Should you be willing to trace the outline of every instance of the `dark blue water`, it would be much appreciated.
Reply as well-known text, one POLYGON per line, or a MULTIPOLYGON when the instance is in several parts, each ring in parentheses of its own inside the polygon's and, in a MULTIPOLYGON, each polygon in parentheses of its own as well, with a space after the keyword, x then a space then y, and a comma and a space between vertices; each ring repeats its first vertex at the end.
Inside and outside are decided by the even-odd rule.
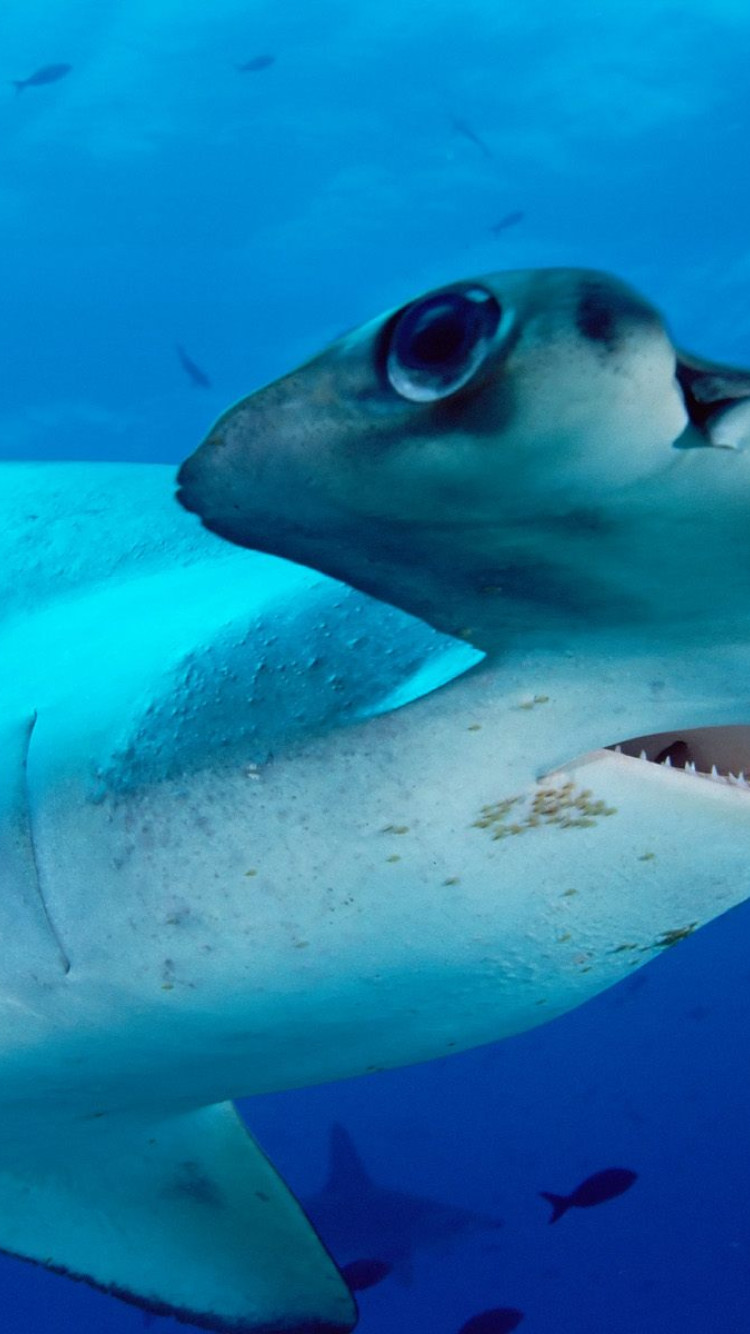
MULTIPOLYGON (((603 6, 588 0, 539 5, 407 0, 376 5, 333 0, 273 1, 201 0, 8 0, 0 17, 0 58, 8 88, 0 103, 0 456, 177 461, 190 452, 221 408, 316 350, 344 329, 437 283, 498 268, 566 264, 605 267, 632 281, 664 310, 677 341, 705 355, 750 364, 750 180, 748 176, 750 19, 740 3, 603 6), (9 84, 54 61, 73 65, 65 78, 16 93, 9 84), (174 351, 178 342, 212 382, 193 387, 174 351), (267 52, 272 65, 240 74, 234 66, 267 52)), ((587 1007, 544 1029, 472 1054, 359 1082, 256 1100, 241 1110, 289 1182, 303 1197, 321 1187, 332 1122, 345 1123, 377 1182, 501 1216, 506 1226, 494 1236, 462 1237, 416 1252, 410 1283, 389 1279, 361 1295, 363 1334, 455 1334, 465 1319, 488 1306, 517 1306, 529 1334, 706 1334, 750 1329, 750 1061, 750 916, 740 909, 587 1007), (588 1174, 614 1164, 639 1173, 634 1189, 599 1209, 573 1211, 552 1229, 539 1190, 569 1192, 588 1174)), ((0 1265, 2 1327, 44 1333, 141 1330, 139 1312, 15 1261, 0 1265)))

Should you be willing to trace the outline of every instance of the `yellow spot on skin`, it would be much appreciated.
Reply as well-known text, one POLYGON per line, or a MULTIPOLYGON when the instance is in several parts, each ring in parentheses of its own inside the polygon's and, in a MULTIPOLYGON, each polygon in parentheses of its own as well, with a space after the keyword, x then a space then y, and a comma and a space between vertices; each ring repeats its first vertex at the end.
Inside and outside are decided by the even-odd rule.
POLYGON ((549 702, 549 696, 542 694, 536 694, 523 700, 515 707, 521 710, 530 710, 541 704, 549 702))
POLYGON ((563 892, 562 897, 572 897, 577 895, 578 893, 577 889, 571 888, 563 892))
POLYGON ((389 863, 393 863, 397 862, 401 860, 400 856, 397 854, 392 854, 385 860, 389 863))
POLYGON ((301 949, 309 947, 309 941, 305 940, 301 940, 294 942, 294 948, 301 949))
POLYGON ((481 725, 476 723, 468 726, 467 730, 471 732, 475 732, 481 729, 481 725))
POLYGON ((399 826, 390 824, 382 828, 384 829, 380 832, 401 835, 405 834, 410 831, 408 826, 399 826))
POLYGON ((246 877, 253 877, 257 875, 257 869, 251 868, 244 873, 246 877))
POLYGON ((161 989, 168 991, 174 989, 173 983, 163 983, 161 989))
POLYGON ((655 859, 655 853, 651 852, 647 852, 639 856, 638 860, 643 861, 649 861, 655 859))
POLYGON ((567 931, 557 936, 558 943, 564 943, 570 941, 572 938, 571 932, 567 931))
POLYGON ((460 878, 456 876, 446 878, 443 882, 443 886, 452 886, 456 885, 460 883, 460 878))

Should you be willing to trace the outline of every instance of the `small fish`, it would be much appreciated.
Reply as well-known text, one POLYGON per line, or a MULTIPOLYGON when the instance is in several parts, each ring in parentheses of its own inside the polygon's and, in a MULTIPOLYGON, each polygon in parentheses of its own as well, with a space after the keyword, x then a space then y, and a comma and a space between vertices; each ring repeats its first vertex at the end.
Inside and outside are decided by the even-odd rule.
POLYGON ((463 119, 454 117, 452 121, 453 129, 477 147, 482 153, 487 158, 494 161, 494 155, 487 145, 477 134, 469 124, 463 119))
POLYGON ((494 1308, 483 1312, 471 1318, 461 1326, 457 1334, 509 1334, 516 1329, 524 1318, 524 1313, 514 1308, 494 1308))
POLYGON ((513 211, 504 215, 495 223, 490 227, 490 231, 496 235, 507 229, 521 222, 525 216, 522 211, 513 211))
POLYGON ((269 54, 257 56, 241 64, 236 66, 238 72, 257 72, 267 68, 275 63, 276 57, 269 54))
POLYGON ((182 346, 177 343, 176 348, 177 355, 180 363, 190 381, 193 386, 207 389, 211 387, 211 381, 204 371, 190 358, 182 346))
POLYGON ((392 1272, 393 1266, 389 1262, 378 1260, 361 1259, 350 1262, 342 1267, 341 1272, 348 1286, 353 1292, 365 1290, 381 1282, 392 1272))
POLYGON ((608 1201, 622 1194, 631 1188, 637 1178, 637 1173, 628 1169, 618 1168, 609 1168, 596 1173, 586 1179, 568 1197, 543 1191, 539 1194, 552 1205, 553 1212, 549 1222, 554 1223, 571 1207, 588 1208, 608 1201))
POLYGON ((38 69, 25 79, 11 81, 17 93, 21 93, 25 87, 45 85, 59 81, 72 71, 72 65, 65 63, 58 63, 44 66, 38 69))

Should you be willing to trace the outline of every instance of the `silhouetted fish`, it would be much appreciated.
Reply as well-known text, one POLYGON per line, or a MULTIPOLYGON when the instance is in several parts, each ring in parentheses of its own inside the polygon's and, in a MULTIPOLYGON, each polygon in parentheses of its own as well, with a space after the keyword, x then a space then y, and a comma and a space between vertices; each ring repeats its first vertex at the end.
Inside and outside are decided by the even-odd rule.
POLYGON ((11 81, 17 92, 21 93, 25 87, 45 85, 56 82, 62 79, 72 70, 72 65, 65 63, 57 63, 41 67, 25 79, 11 81))
POLYGON ((506 214, 489 228, 494 234, 498 234, 522 221, 525 215, 522 211, 513 211, 506 214))
POLYGON ((457 1334, 509 1334, 516 1329, 524 1318, 524 1313, 514 1308, 495 1308, 483 1312, 471 1318, 461 1326, 457 1334))
POLYGON ((596 1173, 586 1179, 568 1197, 543 1191, 539 1194, 552 1205, 553 1212, 549 1222, 554 1223, 571 1207, 588 1208, 608 1201, 624 1193, 633 1185, 637 1178, 637 1173, 629 1169, 617 1168, 609 1168, 596 1173))
POLYGON ((177 344, 176 351, 181 365, 190 381, 195 387, 206 388, 211 388, 211 381, 204 371, 190 358, 181 345, 177 344))
POLYGON ((393 1266, 386 1261, 361 1259, 352 1261, 342 1267, 341 1272, 347 1284, 352 1291, 363 1291, 383 1281, 392 1271, 393 1266))
POLYGON ((460 118, 453 117, 452 123, 454 130, 479 148, 483 155, 489 159, 494 161, 494 155, 486 144, 466 121, 460 118))
POLYGON ((275 63, 276 57, 269 54, 257 56, 241 64, 236 67, 239 72, 257 72, 267 68, 275 63))

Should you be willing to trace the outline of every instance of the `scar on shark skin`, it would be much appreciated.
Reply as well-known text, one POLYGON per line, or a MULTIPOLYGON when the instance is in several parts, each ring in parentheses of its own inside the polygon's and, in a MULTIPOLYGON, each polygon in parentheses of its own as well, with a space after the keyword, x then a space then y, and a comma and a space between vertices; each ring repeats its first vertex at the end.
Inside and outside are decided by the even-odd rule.
POLYGON ((222 1192, 218 1186, 203 1170, 198 1163, 192 1160, 186 1160, 179 1164, 179 1174, 170 1185, 165 1186, 162 1193, 167 1196, 179 1195, 186 1196, 197 1203, 215 1208, 225 1208, 226 1204, 222 1192))

